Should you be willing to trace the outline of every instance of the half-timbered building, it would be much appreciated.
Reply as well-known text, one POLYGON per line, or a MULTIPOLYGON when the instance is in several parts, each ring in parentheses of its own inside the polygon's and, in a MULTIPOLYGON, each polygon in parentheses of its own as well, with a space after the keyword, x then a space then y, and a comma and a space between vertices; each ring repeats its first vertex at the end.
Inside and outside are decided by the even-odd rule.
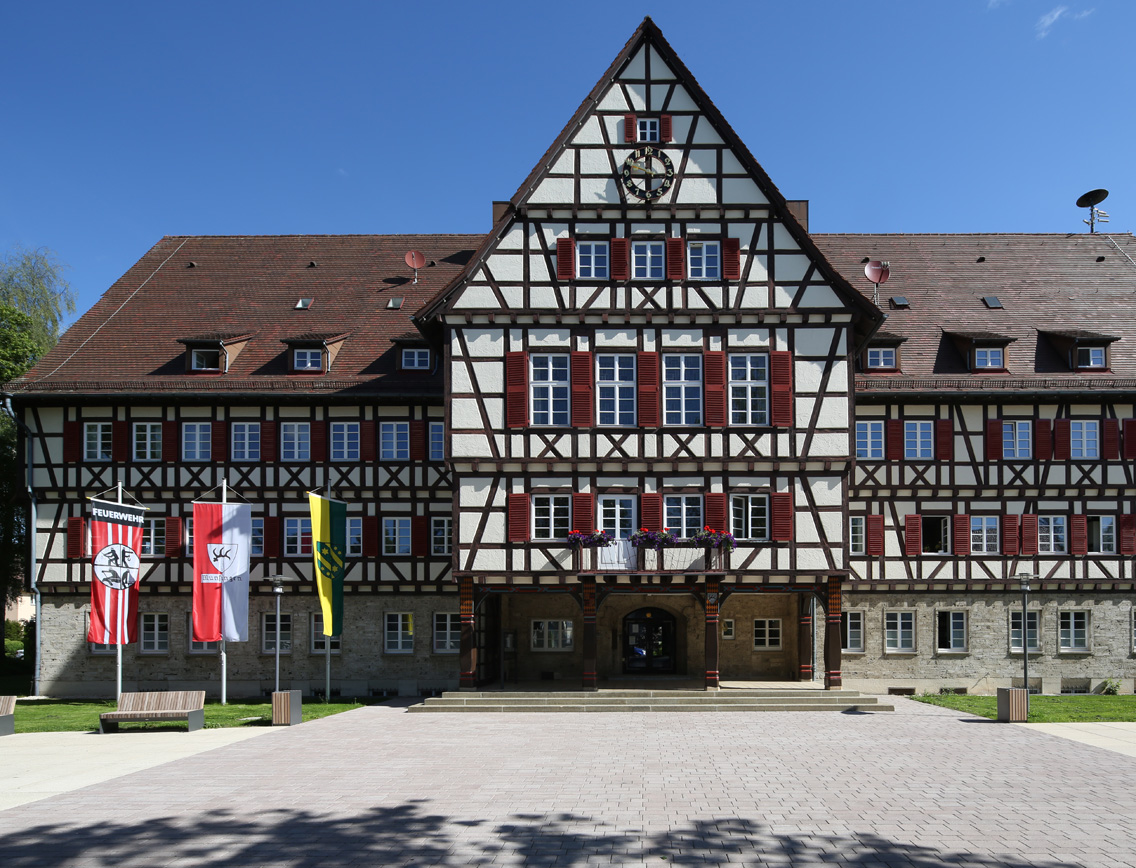
POLYGON ((983 692, 1013 682, 1025 642, 1044 690, 1092 688, 1108 677, 1136 675, 1131 601, 1136 550, 1131 459, 1136 453, 1136 334, 1121 314, 1136 288, 1131 236, 810 236, 806 203, 786 200, 650 20, 644 21, 510 200, 496 204, 486 236, 165 237, 117 282, 26 377, 8 385, 28 456, 42 642, 41 690, 57 694, 110 692, 114 650, 85 643, 90 574, 85 521, 87 498, 121 486, 153 511, 147 522, 140 643, 127 654, 126 681, 144 687, 215 683, 217 649, 189 641, 190 503, 220 489, 255 503, 251 642, 228 649, 231 690, 256 694, 270 686, 277 647, 292 687, 319 687, 327 641, 333 643, 333 689, 352 694, 550 680, 592 689, 618 679, 725 681, 815 680, 877 690, 947 686, 983 692), (305 493, 317 488, 349 502, 347 595, 342 636, 324 637, 313 582, 305 493), (893 277, 876 299, 861 275, 865 260, 890 260, 893 277), (1023 629, 1018 578, 1028 573, 1036 586, 1023 629), (277 622, 270 579, 285 577, 285 609, 277 622), (569 540, 600 530, 612 545, 569 540), (427 261, 416 271, 402 257, 414 249, 427 261))

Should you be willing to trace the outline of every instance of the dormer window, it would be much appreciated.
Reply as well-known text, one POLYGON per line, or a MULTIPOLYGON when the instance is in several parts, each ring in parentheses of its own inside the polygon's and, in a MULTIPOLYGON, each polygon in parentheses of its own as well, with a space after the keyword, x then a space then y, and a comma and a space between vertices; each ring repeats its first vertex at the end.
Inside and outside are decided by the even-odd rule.
POLYGON ((323 370, 323 353, 321 349, 295 349, 293 352, 293 369, 298 372, 308 371, 317 372, 323 370))
POLYGON ((867 362, 866 367, 869 369, 880 369, 893 370, 897 368, 897 350, 893 347, 879 347, 867 349, 867 362))
POLYGON ((430 368, 430 350, 427 348, 404 348, 402 351, 402 369, 410 369, 425 370, 430 368))
POLYGON ((974 370, 987 369, 1005 369, 1005 352, 1004 348, 998 347, 978 347, 974 348, 973 365, 974 370))
POLYGON ((1078 346, 1076 349, 1076 369, 1102 369, 1107 368, 1107 348, 1104 346, 1078 346))
POLYGON ((331 332, 329 333, 307 333, 280 339, 287 347, 286 357, 289 374, 322 374, 330 371, 337 355, 349 333, 345 332, 331 332))
POLYGON ((194 371, 221 371, 221 352, 220 348, 202 348, 190 350, 190 368, 194 371))

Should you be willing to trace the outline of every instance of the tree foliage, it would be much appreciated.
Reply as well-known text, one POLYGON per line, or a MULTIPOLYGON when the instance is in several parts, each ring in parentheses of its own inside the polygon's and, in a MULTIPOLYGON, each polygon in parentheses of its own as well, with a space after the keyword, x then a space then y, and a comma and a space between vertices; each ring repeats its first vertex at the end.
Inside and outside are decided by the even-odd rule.
MULTIPOLYGON (((34 343, 37 358, 56 344, 65 316, 75 311, 75 298, 70 286, 63 277, 65 267, 51 250, 41 248, 32 250, 18 247, 0 260, 0 303, 28 316, 27 335, 34 343)), ((11 333, 6 322, 0 330, 0 341, 7 342, 11 333)))

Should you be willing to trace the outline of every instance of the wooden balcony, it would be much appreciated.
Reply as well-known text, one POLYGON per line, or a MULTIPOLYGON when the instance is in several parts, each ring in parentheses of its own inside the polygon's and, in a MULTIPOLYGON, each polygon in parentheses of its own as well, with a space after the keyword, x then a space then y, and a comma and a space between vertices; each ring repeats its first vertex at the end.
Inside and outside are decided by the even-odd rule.
POLYGON ((673 546, 657 550, 652 548, 634 547, 623 541, 618 541, 607 547, 573 547, 573 571, 579 574, 605 574, 622 573, 645 574, 697 574, 702 575, 724 573, 729 569, 729 549, 706 547, 673 546))

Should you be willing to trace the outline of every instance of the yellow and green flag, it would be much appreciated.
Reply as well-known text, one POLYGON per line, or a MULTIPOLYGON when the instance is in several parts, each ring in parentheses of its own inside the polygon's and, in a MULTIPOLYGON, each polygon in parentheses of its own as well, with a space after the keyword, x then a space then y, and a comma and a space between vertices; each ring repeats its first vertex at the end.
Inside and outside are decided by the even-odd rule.
POLYGON ((343 584, 345 569, 346 539, 346 503, 328 498, 309 492, 312 532, 314 570, 323 616, 323 631, 326 636, 339 636, 342 630, 343 614, 343 584))

